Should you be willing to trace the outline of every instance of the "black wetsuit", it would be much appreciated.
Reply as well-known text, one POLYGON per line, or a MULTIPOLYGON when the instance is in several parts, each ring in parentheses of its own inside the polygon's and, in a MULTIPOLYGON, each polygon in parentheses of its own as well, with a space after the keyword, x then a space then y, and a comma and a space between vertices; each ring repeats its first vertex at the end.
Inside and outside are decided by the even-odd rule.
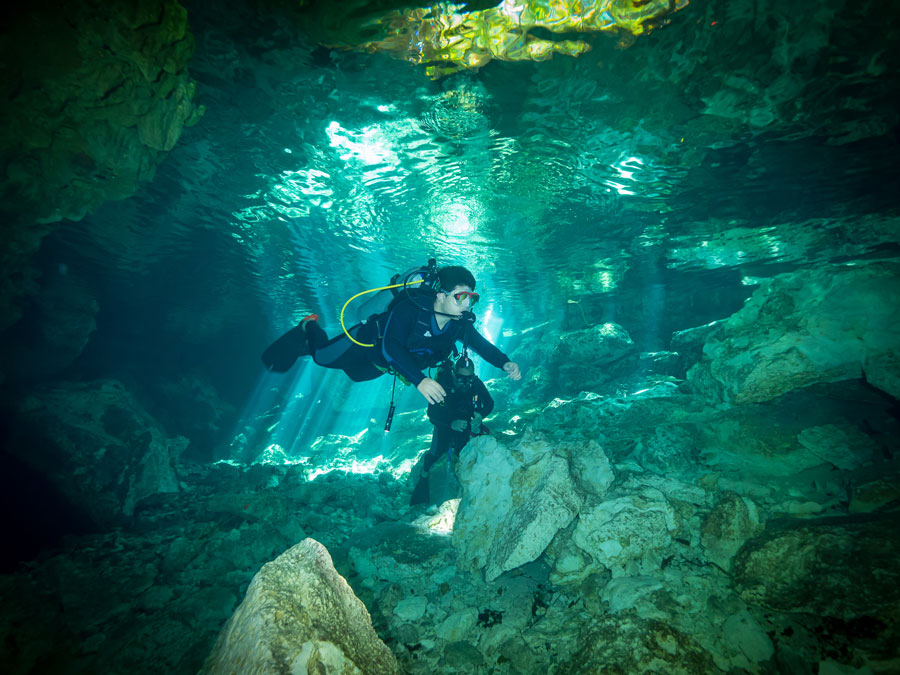
POLYGON ((390 311, 375 315, 365 322, 349 329, 350 334, 358 341, 375 347, 362 347, 353 343, 344 333, 331 340, 316 322, 309 322, 306 329, 311 354, 318 365, 344 370, 351 379, 358 382, 375 379, 390 370, 416 387, 424 377, 423 371, 444 361, 452 352, 456 342, 465 340, 468 347, 494 366, 500 368, 511 359, 479 334, 471 324, 460 320, 449 320, 442 330, 438 330, 435 314, 430 310, 434 296, 420 296, 416 300, 422 307, 417 307, 410 299, 403 299, 390 311))
POLYGON ((494 402, 483 382, 475 376, 471 376, 471 387, 465 388, 453 375, 449 367, 439 371, 436 379, 448 394, 441 404, 429 404, 427 414, 434 427, 431 446, 422 459, 422 471, 411 498, 411 504, 425 503, 428 499, 428 476, 433 465, 444 456, 458 455, 470 438, 472 416, 477 413, 486 418, 493 410, 494 402), (463 420, 467 423, 464 431, 456 431, 450 426, 454 420, 463 420))

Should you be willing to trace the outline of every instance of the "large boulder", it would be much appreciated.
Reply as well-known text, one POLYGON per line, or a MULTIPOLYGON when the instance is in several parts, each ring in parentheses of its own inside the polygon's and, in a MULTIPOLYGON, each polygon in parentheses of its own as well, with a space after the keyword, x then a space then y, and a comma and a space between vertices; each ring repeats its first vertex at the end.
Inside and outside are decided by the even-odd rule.
POLYGON ((561 394, 571 394, 586 390, 595 391, 610 386, 618 379, 632 373, 638 364, 640 354, 638 348, 624 328, 614 323, 604 323, 583 329, 564 332, 548 331, 525 340, 515 351, 512 356, 526 366, 524 380, 513 396, 518 401, 541 401, 561 394))
POLYGON ((314 539, 305 539, 262 568, 253 579, 241 604, 223 629, 201 672, 207 674, 240 672, 247 675, 277 673, 359 673, 383 675, 401 672, 396 658, 374 631, 368 611, 333 565, 328 550, 314 539))
POLYGON ((805 270, 776 277, 757 290, 742 309, 723 323, 705 344, 703 360, 689 371, 688 378, 697 390, 710 397, 738 404, 767 401, 790 391, 816 383, 837 381, 864 377, 896 398, 900 398, 900 369, 900 324, 896 320, 900 290, 900 263, 878 262, 863 266, 837 265, 805 270))
POLYGON ((661 491, 647 487, 639 494, 629 494, 610 499, 580 513, 571 540, 603 569, 609 569, 614 577, 644 574, 659 569, 671 545, 678 522, 678 516, 661 491))
POLYGON ((900 552, 900 516, 895 513, 881 516, 862 516, 826 519, 814 522, 782 521, 768 526, 763 534, 747 543, 733 561, 733 573, 736 587, 745 601, 775 611, 816 615, 848 620, 864 617, 874 617, 896 626, 900 618, 900 571, 896 563, 900 552))
POLYGON ((501 574, 534 560, 541 555, 558 531, 568 525, 579 511, 582 499, 569 472, 567 459, 554 453, 554 446, 538 435, 530 435, 513 446, 505 447, 489 436, 480 437, 469 443, 460 455, 459 474, 463 492, 454 527, 453 542, 460 556, 460 564, 467 563, 474 569, 485 568, 487 580, 493 580, 501 574))
POLYGON ((615 323, 604 323, 586 329, 563 334, 551 354, 551 365, 555 374, 556 381, 570 391, 578 391, 592 388, 611 381, 615 375, 632 368, 636 365, 639 354, 638 349, 625 329, 615 323))
POLYGON ((124 515, 130 516, 140 502, 151 495, 179 491, 179 483, 175 467, 176 459, 189 443, 182 437, 169 438, 132 395, 117 381, 108 380, 88 383, 69 383, 37 389, 25 397, 18 411, 20 416, 10 447, 21 460, 45 476, 71 503, 85 512, 97 524, 110 523, 124 515))

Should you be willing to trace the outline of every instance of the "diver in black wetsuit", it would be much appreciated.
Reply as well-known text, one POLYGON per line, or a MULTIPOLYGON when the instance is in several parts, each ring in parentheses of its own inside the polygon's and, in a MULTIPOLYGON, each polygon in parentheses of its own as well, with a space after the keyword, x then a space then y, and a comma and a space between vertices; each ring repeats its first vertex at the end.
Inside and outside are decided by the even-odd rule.
POLYGON ((389 371, 414 386, 430 404, 440 403, 447 395, 445 388, 437 381, 424 375, 423 370, 438 365, 450 356, 457 341, 461 341, 494 366, 503 370, 514 380, 522 378, 518 365, 476 331, 473 325, 474 316, 469 310, 478 299, 474 276, 464 267, 450 266, 436 271, 440 286, 436 292, 421 291, 415 295, 401 296, 392 309, 374 316, 330 340, 318 323, 316 314, 308 316, 294 329, 280 338, 263 353, 263 361, 270 370, 286 371, 299 355, 311 355, 318 365, 343 370, 354 382, 372 380, 389 371))
POLYGON ((441 368, 438 372, 437 380, 448 394, 442 403, 428 405, 427 415, 434 426, 430 450, 420 459, 421 470, 410 500, 411 505, 426 503, 430 501, 429 486, 430 472, 435 463, 446 455, 449 463, 458 455, 471 436, 487 434, 487 429, 482 426, 483 418, 489 415, 495 405, 485 385, 474 373, 474 363, 463 355, 454 366, 441 368))

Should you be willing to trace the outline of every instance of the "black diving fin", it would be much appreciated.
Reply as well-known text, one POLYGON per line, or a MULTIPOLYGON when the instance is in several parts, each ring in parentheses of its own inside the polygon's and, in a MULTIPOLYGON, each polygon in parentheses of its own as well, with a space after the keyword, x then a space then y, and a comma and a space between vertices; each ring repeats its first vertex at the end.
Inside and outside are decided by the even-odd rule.
POLYGON ((282 373, 288 371, 300 356, 309 354, 309 348, 304 324, 301 323, 280 337, 264 351, 261 358, 266 368, 271 371, 282 373))

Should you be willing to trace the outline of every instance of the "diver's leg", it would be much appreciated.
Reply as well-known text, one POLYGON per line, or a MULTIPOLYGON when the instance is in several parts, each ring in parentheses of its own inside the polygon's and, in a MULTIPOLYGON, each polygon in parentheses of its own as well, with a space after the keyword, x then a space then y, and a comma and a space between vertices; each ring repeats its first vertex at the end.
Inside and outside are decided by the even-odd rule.
POLYGON ((451 446, 455 457, 459 456, 463 447, 467 444, 470 439, 470 433, 468 430, 464 432, 451 432, 453 436, 451 442, 451 446))
POLYGON ((311 314, 306 317, 295 327, 280 337, 265 350, 262 355, 263 362, 268 370, 281 373, 286 372, 293 365, 297 358, 311 353, 307 335, 309 326, 314 324, 317 328, 317 315, 311 314))
POLYGON ((371 347, 362 347, 354 343, 343 333, 332 339, 328 339, 324 331, 316 324, 311 322, 307 328, 308 338, 314 360, 317 364, 328 368, 341 369, 354 381, 358 382, 371 380, 383 375, 384 371, 378 369, 372 364, 371 359, 373 352, 371 347))
POLYGON ((306 340, 311 354, 315 357, 316 352, 325 346, 329 341, 327 334, 321 327, 317 321, 308 321, 305 325, 306 340))
POLYGON ((433 434, 430 448, 422 458, 422 469, 412 494, 410 501, 410 505, 424 504, 429 502, 429 476, 431 468, 441 456, 443 452, 441 444, 441 436, 439 427, 435 427, 433 434))
POLYGON ((447 451, 450 441, 448 431, 441 427, 435 427, 432 437, 431 447, 423 458, 423 468, 410 500, 410 505, 425 504, 430 503, 430 476, 432 468, 447 451))

